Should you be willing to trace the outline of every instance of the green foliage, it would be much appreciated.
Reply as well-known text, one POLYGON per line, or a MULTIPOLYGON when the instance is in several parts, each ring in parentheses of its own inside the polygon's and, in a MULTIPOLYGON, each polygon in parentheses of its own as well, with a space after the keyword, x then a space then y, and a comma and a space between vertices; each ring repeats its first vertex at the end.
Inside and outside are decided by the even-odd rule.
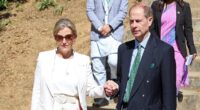
POLYGON ((17 0, 17 2, 15 2, 16 13, 17 12, 23 12, 24 10, 23 5, 22 4, 26 2, 26 0, 22 1, 24 0, 17 0))
POLYGON ((56 4, 55 0, 42 0, 36 4, 37 9, 40 10, 40 11, 45 9, 49 7, 50 6, 51 6, 55 7, 56 5, 56 4))
POLYGON ((36 7, 39 11, 44 10, 50 7, 54 7, 55 9, 54 13, 57 14, 62 14, 63 10, 64 10, 64 6, 62 6, 58 4, 57 4, 55 0, 42 0, 36 4, 36 7))
POLYGON ((8 2, 7 0, 0 0, 0 10, 3 9, 7 8, 8 2))
POLYGON ((26 0, 0 0, 0 11, 6 9, 10 7, 10 5, 15 4, 17 5, 15 6, 18 6, 28 1, 26 0))
POLYGON ((0 30, 1 32, 4 28, 5 29, 6 26, 10 23, 12 22, 8 19, 0 19, 0 30))
POLYGON ((58 5, 57 6, 56 4, 54 13, 60 15, 61 15, 64 9, 64 6, 58 5))
POLYGON ((27 0, 8 0, 6 1, 13 2, 18 2, 23 3, 27 2, 27 0))

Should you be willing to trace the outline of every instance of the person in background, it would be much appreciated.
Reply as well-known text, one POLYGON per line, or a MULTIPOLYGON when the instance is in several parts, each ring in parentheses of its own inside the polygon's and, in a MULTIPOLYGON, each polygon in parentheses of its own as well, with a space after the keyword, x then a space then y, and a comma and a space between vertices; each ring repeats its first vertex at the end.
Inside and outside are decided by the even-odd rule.
MULTIPOLYGON (((150 32, 150 27, 153 21, 153 16, 152 11, 150 7, 143 3, 137 3, 130 7, 129 14, 130 28, 133 35, 135 39, 124 43, 120 45, 118 51, 117 78, 117 82, 119 91, 117 94, 113 93, 114 95, 119 97, 117 105, 116 110, 176 110, 176 68, 174 56, 174 52, 173 47, 159 39, 156 34, 150 32)), ((116 84, 113 82, 107 82, 110 84, 116 84)))
POLYGON ((68 19, 64 18, 57 21, 54 28, 53 33, 55 40, 57 44, 57 48, 49 51, 40 52, 37 60, 37 64, 35 72, 35 76, 33 89, 32 98, 31 110, 87 110, 86 97, 87 95, 93 97, 104 97, 112 95, 112 91, 112 87, 118 87, 113 85, 97 86, 94 80, 91 69, 90 58, 87 56, 76 52, 73 48, 73 44, 75 43, 77 36, 77 32, 74 24, 68 19), (107 91, 111 91, 106 93, 103 91, 105 87, 107 91))
POLYGON ((158 35, 161 40, 173 46, 175 52, 176 68, 176 81, 177 93, 178 101, 182 101, 183 97, 182 92, 178 91, 181 87, 188 86, 189 82, 188 83, 187 67, 185 64, 187 55, 187 51, 186 46, 187 45, 189 52, 189 53, 193 58, 192 57, 193 61, 197 55, 197 54, 194 43, 193 38, 192 18, 191 11, 189 3, 185 2, 182 0, 157 0, 152 3, 152 8, 154 15, 154 19, 152 27, 152 30, 158 35))
MULTIPOLYGON (((124 30, 123 21, 125 18, 127 14, 128 2, 128 0, 87 0, 87 4, 86 9, 88 18, 91 23, 91 32, 90 36, 91 44, 91 50, 92 68, 93 74, 98 85, 104 85, 105 81, 109 79, 116 79, 117 77, 116 73, 117 67, 117 54, 118 46, 122 43, 123 39, 124 30)), ((93 106, 98 107, 103 106, 109 104, 108 100, 100 98, 101 99, 94 99, 94 101, 93 106)))

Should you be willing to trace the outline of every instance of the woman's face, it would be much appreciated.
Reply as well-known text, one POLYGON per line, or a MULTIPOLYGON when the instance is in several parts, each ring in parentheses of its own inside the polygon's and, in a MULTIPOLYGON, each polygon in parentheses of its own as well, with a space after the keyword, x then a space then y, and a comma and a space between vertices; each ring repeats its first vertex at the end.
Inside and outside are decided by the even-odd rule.
POLYGON ((74 43, 76 38, 75 37, 72 33, 71 29, 66 27, 62 29, 56 34, 58 35, 55 35, 55 39, 57 43, 58 49, 58 51, 61 53, 59 54, 66 55, 64 54, 69 54, 72 50, 73 43, 74 43))

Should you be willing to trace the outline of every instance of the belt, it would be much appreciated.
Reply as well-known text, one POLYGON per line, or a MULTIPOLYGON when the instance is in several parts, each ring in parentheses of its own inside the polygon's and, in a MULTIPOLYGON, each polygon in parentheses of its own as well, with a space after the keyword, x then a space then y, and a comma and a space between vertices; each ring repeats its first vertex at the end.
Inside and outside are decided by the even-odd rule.
POLYGON ((79 99, 76 97, 70 96, 63 94, 57 94, 53 96, 54 102, 53 106, 53 110, 67 110, 69 107, 68 104, 73 104, 77 109, 78 110, 82 110, 80 108, 79 99), (66 107, 67 105, 68 107, 66 107))
POLYGON ((78 101, 78 97, 70 96, 63 94, 57 94, 53 96, 54 101, 55 101, 61 104, 68 103, 77 103, 78 101))

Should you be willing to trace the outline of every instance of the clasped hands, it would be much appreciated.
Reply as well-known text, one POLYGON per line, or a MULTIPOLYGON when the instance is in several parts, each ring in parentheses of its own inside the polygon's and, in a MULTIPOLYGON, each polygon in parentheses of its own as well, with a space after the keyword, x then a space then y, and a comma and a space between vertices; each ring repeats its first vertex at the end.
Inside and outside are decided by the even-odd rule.
POLYGON ((106 96, 110 97, 116 95, 119 90, 119 88, 118 84, 111 80, 108 80, 104 86, 104 89, 106 96))
POLYGON ((106 37, 107 36, 110 34, 111 30, 110 26, 108 24, 104 24, 106 25, 103 25, 99 31, 101 34, 102 35, 106 37))

